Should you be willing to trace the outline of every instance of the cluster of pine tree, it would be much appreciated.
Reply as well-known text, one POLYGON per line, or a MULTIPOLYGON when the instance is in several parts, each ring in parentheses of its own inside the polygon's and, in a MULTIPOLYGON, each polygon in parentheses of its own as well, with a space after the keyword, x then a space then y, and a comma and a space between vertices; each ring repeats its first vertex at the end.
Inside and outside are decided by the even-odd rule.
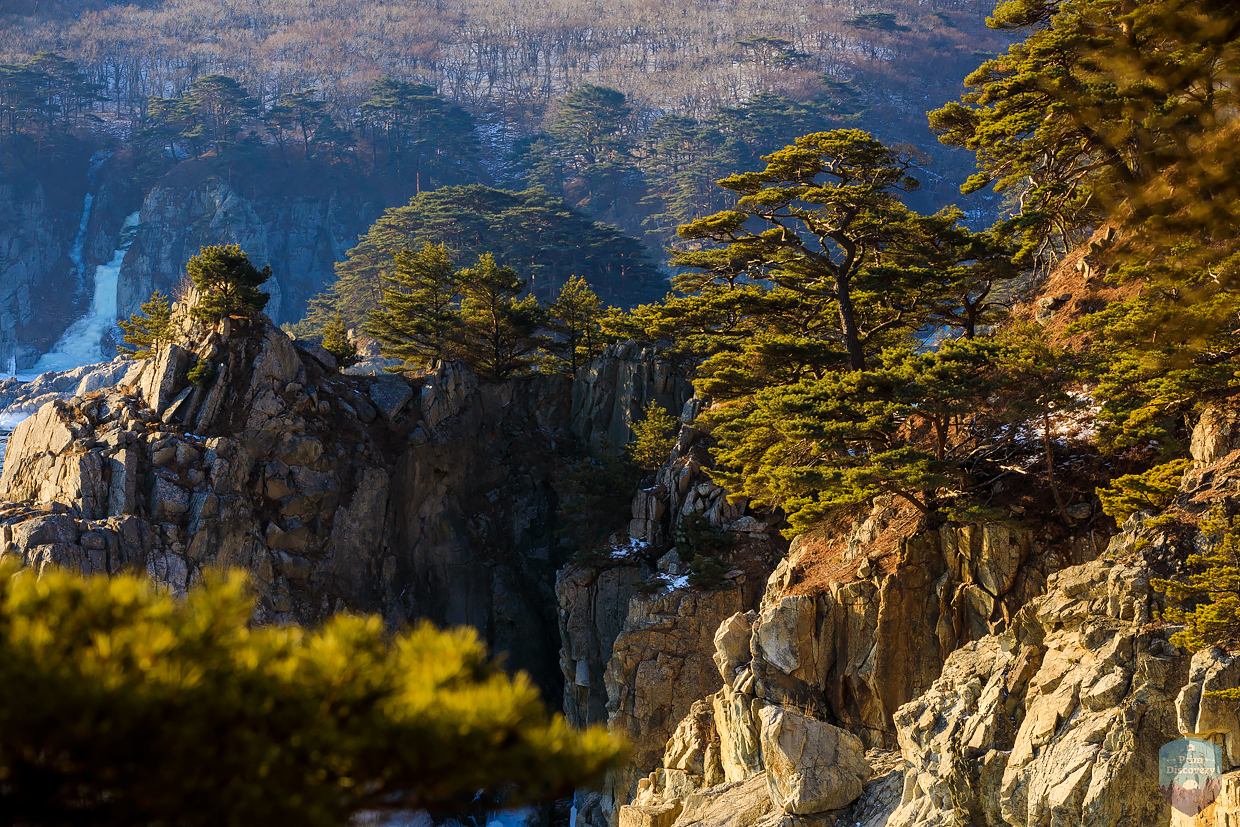
POLYGON ((234 78, 220 74, 198 76, 178 97, 149 99, 134 140, 150 168, 163 170, 187 157, 199 158, 207 153, 245 162, 272 145, 287 165, 292 159, 350 162, 361 172, 386 174, 418 191, 474 178, 473 167, 478 145, 473 118, 458 106, 449 104, 428 85, 383 76, 370 87, 369 95, 353 112, 333 112, 313 88, 284 93, 266 106, 234 78))
POLYGON ((32 58, 16 63, 0 63, 0 150, 15 151, 23 142, 31 142, 40 155, 44 149, 51 151, 76 129, 85 126, 94 118, 93 108, 104 99, 100 85, 92 83, 73 61, 51 52, 41 51, 32 58))
POLYGON ((427 243, 417 252, 406 250, 396 253, 393 273, 383 275, 384 287, 378 308, 369 315, 365 329, 379 341, 385 357, 402 359, 406 365, 420 367, 441 359, 463 359, 483 377, 497 379, 528 371, 535 366, 574 373, 580 365, 597 355, 605 342, 603 304, 580 275, 570 278, 555 301, 544 307, 526 291, 526 282, 512 268, 498 264, 491 253, 481 254, 473 267, 457 268, 446 246, 427 243))
MULTIPOLYGON (((626 96, 616 89, 588 84, 579 85, 558 100, 544 130, 518 141, 513 150, 510 172, 522 181, 562 197, 576 208, 637 235, 644 235, 653 246, 674 242, 676 226, 728 206, 732 199, 714 183, 734 170, 754 167, 763 155, 776 150, 794 137, 826 128, 829 121, 854 117, 859 109, 856 92, 845 85, 824 81, 820 93, 810 101, 793 100, 772 92, 760 92, 736 107, 722 107, 710 117, 702 120, 683 115, 665 114, 648 126, 640 126, 626 96)), ((791 42, 765 37, 766 47, 790 52, 791 42)))
POLYGON ((540 188, 517 192, 477 185, 445 187, 416 195, 407 205, 386 210, 336 267, 337 280, 309 303, 308 314, 296 330, 305 335, 318 335, 323 326, 339 316, 348 327, 361 327, 378 304, 402 250, 420 250, 425 244, 444 245, 454 263, 469 262, 489 252, 499 264, 515 268, 527 282, 529 292, 544 301, 553 301, 572 276, 581 276, 608 301, 622 306, 660 297, 666 286, 643 247, 634 239, 596 222, 540 188))

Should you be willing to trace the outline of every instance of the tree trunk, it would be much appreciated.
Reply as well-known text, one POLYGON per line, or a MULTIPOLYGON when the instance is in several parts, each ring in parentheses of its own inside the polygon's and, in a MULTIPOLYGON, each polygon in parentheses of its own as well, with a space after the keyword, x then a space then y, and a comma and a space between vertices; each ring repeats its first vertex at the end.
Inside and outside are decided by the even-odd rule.
POLYGON ((1058 511, 1065 523, 1071 522, 1054 477, 1052 442, 1050 435, 1049 411, 1044 408, 1043 415, 1044 445, 1047 464, 1048 480, 1058 511))
POLYGON ((847 279, 837 278, 836 283, 837 300, 841 327, 849 357, 850 367, 854 370, 862 370, 865 366, 864 352, 855 316, 855 312, 847 279))

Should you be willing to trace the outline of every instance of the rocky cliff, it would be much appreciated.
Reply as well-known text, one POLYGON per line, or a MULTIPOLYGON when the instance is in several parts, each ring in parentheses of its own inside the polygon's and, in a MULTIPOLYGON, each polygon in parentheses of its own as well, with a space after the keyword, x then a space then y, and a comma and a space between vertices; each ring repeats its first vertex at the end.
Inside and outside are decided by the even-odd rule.
POLYGON ((276 324, 298 321, 304 313, 306 301, 334 279, 334 265, 387 206, 346 191, 270 193, 249 198, 224 181, 212 180, 190 184, 163 183, 150 190, 142 203, 138 233, 122 267, 118 290, 118 306, 123 317, 133 312, 157 288, 170 295, 184 276, 184 263, 205 244, 240 244, 259 267, 270 264, 274 275, 264 288, 272 296, 266 311, 276 324))
MULTIPOLYGON (((1229 825, 1240 823, 1240 718, 1235 703, 1211 693, 1240 687, 1240 657, 1218 648, 1190 654, 1168 642, 1173 629, 1157 620, 1163 604, 1150 579, 1175 575, 1196 543, 1194 518, 1234 497, 1240 486, 1240 413, 1211 409, 1203 415, 1192 438, 1193 465, 1183 478, 1172 521, 1137 514, 1115 534, 1083 521, 1061 537, 1015 522, 927 527, 887 501, 843 524, 795 539, 755 602, 745 588, 703 593, 673 582, 649 596, 624 585, 651 575, 622 557, 590 570, 567 569, 559 583, 567 707, 584 720, 602 720, 635 739, 635 763, 601 794, 578 794, 579 813, 590 823, 643 827, 790 825, 913 827, 972 825, 1129 827, 1164 824, 1229 825), (1163 744, 1188 735, 1219 743, 1226 772, 1217 801, 1193 818, 1172 810, 1159 789, 1158 754, 1163 744), (605 596, 629 604, 623 622, 605 596), (713 672, 701 661, 712 654, 713 672)), ((675 470, 687 467, 686 456, 674 456, 655 486, 637 497, 635 528, 665 532, 675 513, 675 470)))
POLYGON ((48 402, 13 431, 0 481, 0 553, 35 568, 58 564, 104 574, 139 567, 178 593, 191 586, 208 566, 239 566, 252 572, 260 599, 259 622, 309 622, 343 609, 381 612, 393 625, 417 617, 475 626, 512 666, 527 669, 552 697, 560 695, 554 583, 565 553, 554 539, 557 471, 595 438, 595 429, 614 430, 638 407, 622 394, 680 402, 685 385, 646 351, 612 352, 591 366, 589 388, 577 390, 568 377, 546 375, 482 384, 461 364, 442 364, 422 377, 344 375, 320 348, 303 349, 268 322, 231 319, 205 330, 186 320, 181 344, 164 347, 156 358, 107 367, 109 381, 48 402), (204 360, 215 377, 194 386, 187 373, 204 360))

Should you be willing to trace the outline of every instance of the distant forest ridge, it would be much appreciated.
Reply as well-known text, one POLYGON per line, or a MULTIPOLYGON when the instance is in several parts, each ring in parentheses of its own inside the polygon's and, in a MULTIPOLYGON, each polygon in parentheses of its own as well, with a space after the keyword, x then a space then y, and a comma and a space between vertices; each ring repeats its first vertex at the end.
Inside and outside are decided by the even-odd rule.
POLYGON ((1002 34, 985 29, 984 20, 994 5, 986 0, 893 0, 879 7, 851 0, 383 0, 170 0, 124 4, 98 0, 8 0, 0 17, 0 61, 20 61, 46 49, 72 58, 109 99, 103 116, 133 121, 145 116, 149 99, 177 97, 197 78, 214 72, 235 78, 264 104, 312 86, 342 121, 368 98, 374 82, 383 75, 427 83, 445 98, 478 112, 499 112, 523 133, 536 125, 550 103, 582 82, 613 87, 627 94, 638 129, 671 112, 700 119, 768 90, 799 101, 818 98, 825 83, 850 83, 863 91, 873 114, 920 112, 955 92, 962 77, 984 56, 1007 48, 1002 34))

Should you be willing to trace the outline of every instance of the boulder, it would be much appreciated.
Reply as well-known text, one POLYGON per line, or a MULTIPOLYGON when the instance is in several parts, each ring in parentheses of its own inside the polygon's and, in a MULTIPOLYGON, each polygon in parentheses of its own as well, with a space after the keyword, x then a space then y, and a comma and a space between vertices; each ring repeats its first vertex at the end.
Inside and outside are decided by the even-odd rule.
POLYGON ((389 421, 394 420, 413 397, 413 392, 408 383, 399 377, 390 376, 381 378, 372 383, 369 389, 369 395, 380 414, 389 421))
POLYGON ((162 412, 174 397, 193 356, 188 350, 176 344, 166 344, 161 347, 148 368, 143 374, 140 393, 147 406, 153 411, 162 412))
POLYGON ((845 807, 858 798, 871 771, 861 740, 847 731, 795 711, 766 705, 760 712, 762 750, 772 803, 788 814, 807 815, 845 807))
POLYGON ((736 669, 752 661, 751 644, 753 617, 748 613, 737 613, 725 620, 716 631, 714 636, 715 660, 725 685, 732 686, 736 676, 736 669))
POLYGON ((672 827, 681 811, 683 805, 678 801, 648 805, 630 805, 621 807, 619 814, 619 827, 672 827))
POLYGON ((173 520, 189 511, 189 496, 185 489, 170 481, 161 477, 157 477, 152 488, 150 500, 150 513, 155 520, 173 520))
POLYGON ((764 776, 759 775, 744 781, 724 784, 692 794, 685 799, 684 808, 676 823, 676 827, 754 827, 770 814, 772 809, 768 785, 764 776))
POLYGON ((703 783, 712 786, 724 780, 719 757, 719 737, 714 726, 712 706, 708 700, 696 701, 667 742, 662 763, 662 768, 681 771, 701 778, 703 783))

